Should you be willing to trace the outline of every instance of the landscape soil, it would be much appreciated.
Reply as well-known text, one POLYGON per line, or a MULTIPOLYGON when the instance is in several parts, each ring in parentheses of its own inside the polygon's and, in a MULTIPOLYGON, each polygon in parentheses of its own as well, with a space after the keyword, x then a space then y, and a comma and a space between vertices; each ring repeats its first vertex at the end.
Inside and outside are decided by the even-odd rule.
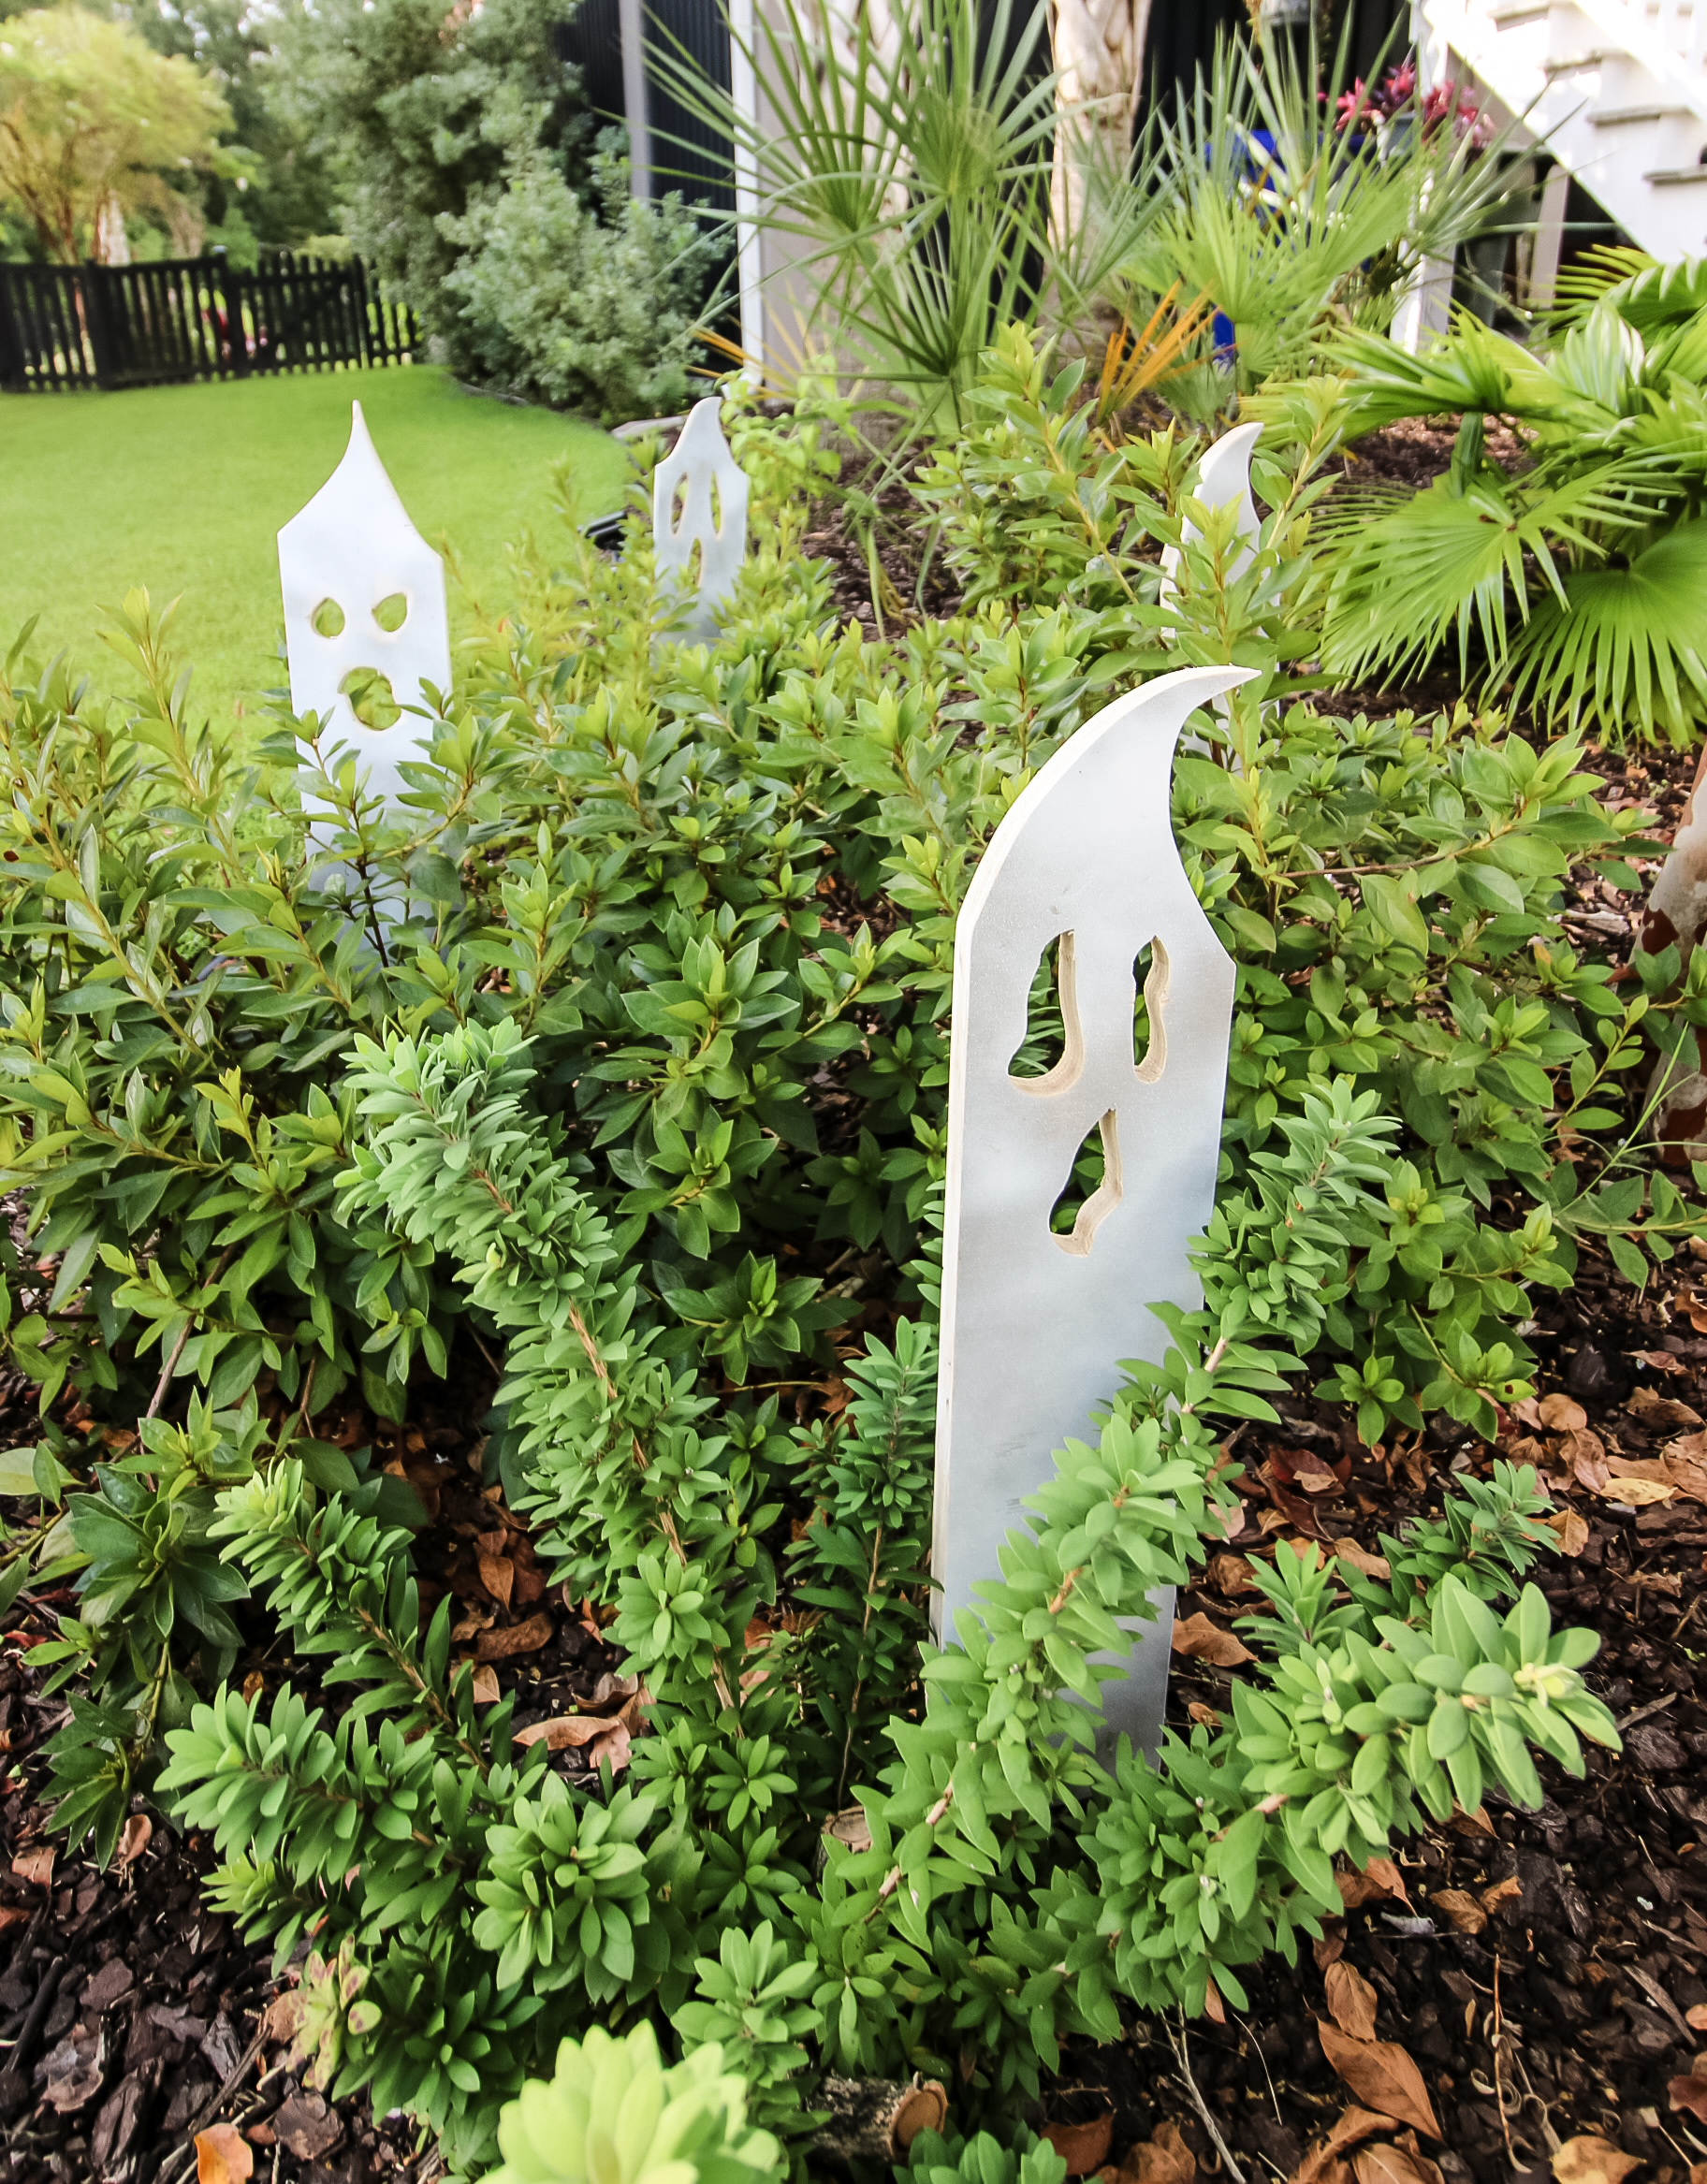
MULTIPOLYGON (((1625 1732, 1622 1755, 1591 1752, 1583 1780, 1544 1765, 1545 1804, 1529 1813, 1495 1800, 1401 1848, 1391 1871, 1345 1878, 1345 1915, 1291 1968, 1276 1960, 1245 1973, 1249 2005, 1184 2028, 1135 2017, 1118 2044, 1067 2052, 1037 2119, 1068 2128, 1080 2164, 1122 2163, 1135 2184, 1190 2184, 1187 2173, 1291 2177, 1352 2099, 1323 2046, 1333 1964, 1352 1966, 1374 1993, 1374 2037, 1412 2059, 1437 2131, 1417 2146, 1454 2183, 1547 2174, 1557 2144, 1590 2133, 1648 2164, 1634 2184, 1681 2184, 1707 2156, 1707 2127, 1670 2107, 1668 2090, 1707 2042, 1687 2021, 1707 2003, 1707 1507, 1686 1490, 1623 1502, 1615 1479, 1658 1473, 1707 1421, 1707 1264, 1685 1257, 1638 1296, 1610 1265, 1586 1258, 1571 1291, 1541 1291, 1529 1338, 1540 1361, 1538 1400, 1508 1417, 1495 1444, 1441 1421, 1374 1451, 1360 1446, 1345 1411, 1299 1394, 1277 1427, 1243 1427, 1227 1444, 1241 1522, 1177 1610, 1196 1653, 1177 1656, 1169 1715, 1178 1731, 1227 1710, 1230 1669, 1213 1663, 1255 1604, 1247 1565, 1313 1540, 1332 1553, 1380 1556, 1382 1539, 1502 1456, 1537 1464, 1554 1497, 1560 1548, 1538 1572, 1557 1620, 1592 1626, 1603 1644, 1587 1674, 1625 1732)), ((375 2117, 360 2096, 328 2105, 289 2060, 288 1998, 297 1975, 201 1905, 197 1886, 215 1862, 211 1844, 139 1801, 119 1860, 104 1872, 55 1844, 39 1748, 64 1714, 26 1655, 71 1602, 67 1592, 19 1600, 0 1670, 0 2183, 182 2184, 197 2172, 193 2133, 232 2124, 270 2184, 430 2178, 438 2162, 402 2117, 375 2117)), ((420 1498, 424 1613, 448 1590, 458 1599, 457 1650, 476 1665, 485 1696, 515 1693, 518 1725, 596 1716, 593 1737, 553 1753, 551 1765, 580 1775, 644 1730, 632 1686, 600 1634, 601 1606, 548 1592, 523 1529, 483 1474, 481 1431, 492 1377, 478 1361, 445 1385, 421 1388, 401 1430, 353 1411, 320 1424, 408 1478, 420 1498)), ((1611 802, 1638 805, 1663 836, 1682 805, 1688 763, 1595 755, 1611 802)), ((1585 879, 1569 905, 1572 930, 1615 954, 1628 947, 1631 900, 1585 879)), ((308 1672, 261 1638, 235 1672, 251 1692, 308 1672)), ((874 1321, 892 1318, 876 1261, 854 1268, 874 1321)), ((0 1430, 28 1439, 31 1413, 15 1392, 0 1430)), ((834 1397, 834 1380, 795 1393, 802 1407, 834 1397)), ((1367 2142, 1397 2140, 1396 2119, 1367 2142)))

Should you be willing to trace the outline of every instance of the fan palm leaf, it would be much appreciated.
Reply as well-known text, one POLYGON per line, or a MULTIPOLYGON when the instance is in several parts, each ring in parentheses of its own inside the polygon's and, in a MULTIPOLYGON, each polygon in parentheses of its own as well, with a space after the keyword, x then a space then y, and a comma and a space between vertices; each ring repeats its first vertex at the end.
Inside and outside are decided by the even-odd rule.
POLYGON ((1510 663, 1516 690, 1550 715, 1567 714, 1574 724, 1587 706, 1606 722, 1659 721, 1678 741, 1686 741, 1707 708, 1707 521, 1694 520, 1662 533, 1623 565, 1579 569, 1567 575, 1563 598, 1545 601, 1513 647, 1510 663))

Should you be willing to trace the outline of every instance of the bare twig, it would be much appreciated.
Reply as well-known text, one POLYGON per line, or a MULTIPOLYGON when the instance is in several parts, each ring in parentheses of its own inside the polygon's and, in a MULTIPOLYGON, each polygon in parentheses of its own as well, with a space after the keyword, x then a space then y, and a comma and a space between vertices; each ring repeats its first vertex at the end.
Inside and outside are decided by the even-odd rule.
POLYGON ((1165 2029, 1188 2091, 1233 2183, 1247 2184, 1247 2178, 1227 2143, 1191 2073, 1186 2041, 1184 2013, 1181 2009, 1178 2033, 1164 2020, 1165 2029))

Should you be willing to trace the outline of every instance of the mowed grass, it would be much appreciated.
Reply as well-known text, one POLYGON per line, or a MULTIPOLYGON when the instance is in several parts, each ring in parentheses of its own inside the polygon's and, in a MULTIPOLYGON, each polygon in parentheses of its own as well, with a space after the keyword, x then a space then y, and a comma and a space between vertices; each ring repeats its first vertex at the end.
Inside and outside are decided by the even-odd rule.
POLYGON ((508 598, 508 548, 530 532, 545 543, 561 528, 550 470, 566 457, 583 518, 620 505, 629 459, 620 444, 589 423, 468 394, 432 367, 406 367, 97 393, 0 395, 0 660, 27 619, 41 618, 30 651, 38 662, 63 648, 105 690, 125 688, 124 669, 97 638, 105 610, 142 585, 157 604, 180 599, 171 639, 194 670, 196 709, 225 722, 254 710, 256 692, 284 686, 275 533, 334 471, 348 440, 351 399, 360 399, 376 447, 418 530, 455 561, 449 586, 453 643, 474 624, 474 599, 492 615, 508 598))

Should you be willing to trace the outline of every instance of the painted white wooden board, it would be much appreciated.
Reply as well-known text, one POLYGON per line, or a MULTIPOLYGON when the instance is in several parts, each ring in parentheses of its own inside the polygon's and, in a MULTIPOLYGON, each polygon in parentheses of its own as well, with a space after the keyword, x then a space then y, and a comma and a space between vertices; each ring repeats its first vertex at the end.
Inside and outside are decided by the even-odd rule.
POLYGON ((299 716, 314 711, 327 725, 326 750, 340 741, 353 748, 371 792, 388 801, 402 793, 401 764, 422 756, 428 727, 418 713, 404 712, 384 731, 364 727, 341 687, 353 670, 369 667, 387 677, 397 705, 432 709, 424 685, 447 692, 452 678, 443 561, 416 530, 376 453, 358 401, 352 402, 352 429, 345 453, 327 484, 277 535, 292 707, 299 716), (399 593, 405 601, 405 618, 394 632, 374 619, 374 610, 399 593), (315 613, 327 602, 343 615, 343 629, 328 637, 314 627, 315 613))
MULTIPOLYGON (((1090 1437, 1092 1409, 1116 1391, 1123 1359, 1161 1360, 1168 1339, 1152 1302, 1195 1308, 1202 1297, 1186 1248, 1213 1213, 1234 972, 1192 892, 1171 831, 1170 793, 1174 747, 1189 714, 1249 677, 1233 667, 1177 670, 1111 704, 1074 735, 1029 784, 997 830, 970 887, 956 931, 933 1565, 941 1630, 999 1570, 999 1548, 1026 1520, 1021 1504, 1053 1475, 1053 1452, 1071 1437, 1090 1437), (1061 983, 1066 1051, 1046 1078, 1015 1079, 1010 1065, 1027 1037, 1029 995, 1045 950, 1068 934, 1072 978, 1061 983), (1087 1133, 1103 1127, 1105 1182, 1068 1239, 1054 1235, 1049 1220, 1087 1133), (1148 945, 1150 1044, 1134 1056, 1135 958, 1148 945)), ((1119 1732, 1153 1751, 1166 1695, 1172 1590, 1156 1598, 1157 1621, 1139 1625, 1125 1681, 1105 1685, 1098 1752, 1108 1757, 1119 1732)))

